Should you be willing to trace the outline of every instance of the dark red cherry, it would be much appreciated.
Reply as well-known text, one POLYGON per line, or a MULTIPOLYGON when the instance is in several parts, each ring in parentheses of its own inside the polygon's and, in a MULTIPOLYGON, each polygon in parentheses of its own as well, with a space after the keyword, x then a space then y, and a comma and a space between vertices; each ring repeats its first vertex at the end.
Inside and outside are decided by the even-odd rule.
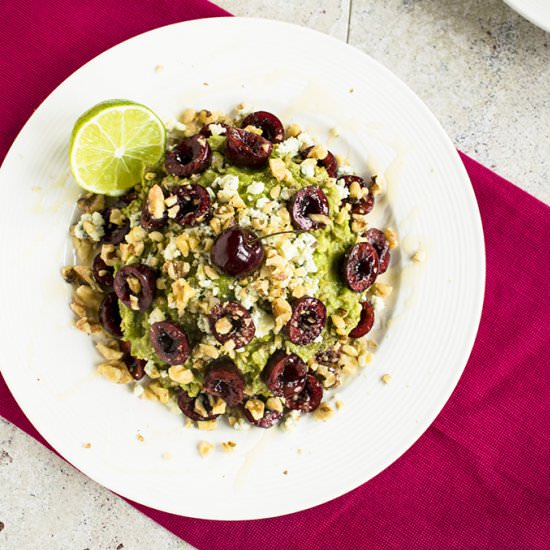
POLYGON ((200 394, 195 397, 190 397, 188 393, 184 390, 181 390, 177 397, 178 406, 185 415, 191 419, 197 421, 207 421, 215 419, 220 414, 212 414, 212 406, 206 394, 200 394), (204 415, 198 412, 195 407, 198 400, 202 406, 201 408, 208 414, 204 415))
POLYGON ((249 230, 237 226, 233 226, 223 231, 216 239, 212 247, 211 254, 211 261, 219 270, 228 275, 236 277, 244 277, 255 271, 260 265, 264 258, 264 249, 262 244, 256 234, 249 230))
POLYGON ((113 285, 114 275, 114 269, 112 266, 108 266, 101 257, 99 253, 95 257, 92 264, 92 271, 94 278, 98 283, 104 287, 110 287, 113 285))
POLYGON ((378 256, 374 247, 367 242, 360 242, 353 246, 345 258, 343 264, 343 277, 345 282, 350 289, 356 292, 361 292, 365 290, 373 284, 378 274, 378 256))
POLYGON ((222 357, 211 362, 207 367, 203 383, 204 391, 209 394, 221 398, 230 406, 237 405, 243 401, 245 380, 243 375, 232 360, 227 357, 222 357))
POLYGON ((272 143, 268 140, 257 134, 240 129, 229 127, 226 132, 226 141, 225 152, 228 159, 236 166, 255 168, 261 168, 265 166, 272 151, 272 143))
POLYGON ((381 230, 374 228, 370 228, 364 235, 367 240, 375 249, 377 253, 379 266, 378 271, 380 275, 387 270, 391 257, 389 243, 383 232, 381 230))
POLYGON ((262 130, 262 137, 263 137, 273 143, 278 143, 284 140, 284 128, 280 120, 274 115, 265 111, 258 111, 250 114, 244 118, 241 124, 242 128, 246 128, 248 126, 253 126, 262 130))
MULTIPOLYGON (((366 215, 372 211, 375 202, 373 193, 369 189, 368 196, 358 199, 349 198, 345 200, 352 205, 351 212, 354 214, 366 215)), ((353 175, 345 175, 337 179, 341 181, 349 188, 353 182, 356 182, 364 189, 369 187, 363 178, 353 175)))
POLYGON ((291 199, 289 204, 289 208, 292 224, 295 228, 306 231, 321 228, 323 224, 310 218, 311 214, 321 214, 325 216, 329 216, 329 205, 327 197, 319 186, 311 185, 298 190, 291 199))
POLYGON ((191 226, 202 222, 208 218, 210 214, 211 204, 210 198, 205 188, 198 184, 183 184, 175 189, 174 193, 177 199, 177 205, 179 208, 174 219, 179 224, 183 226, 191 226))
POLYGON ((119 344, 120 349, 123 353, 122 361, 124 362, 128 370, 132 377, 136 380, 140 380, 144 377, 145 373, 144 369, 146 364, 145 360, 137 358, 131 354, 131 343, 127 341, 121 340, 119 344))
POLYGON ((359 321, 356 327, 349 333, 349 337, 354 338, 358 338, 363 336, 371 330, 374 323, 375 317, 374 311, 372 305, 366 301, 361 304, 362 308, 359 321))
POLYGON ((286 403, 287 407, 294 410, 298 410, 304 412, 312 412, 320 405, 323 395, 323 390, 321 385, 314 375, 307 374, 305 386, 301 393, 290 399, 287 398, 286 403))
POLYGON ((314 341, 321 334, 326 322, 326 309, 324 304, 319 300, 313 297, 305 296, 294 301, 292 305, 292 314, 290 319, 285 328, 286 335, 292 343, 299 345, 306 345, 314 341))
POLYGON ((262 372, 262 378, 270 390, 277 396, 283 396, 288 399, 297 395, 305 388, 305 377, 307 373, 307 367, 300 357, 294 354, 286 354, 281 349, 272 354, 262 372))
POLYGON ((128 307, 142 312, 148 309, 154 298, 156 287, 156 272, 150 267, 143 264, 134 264, 125 266, 119 269, 114 278, 114 290, 119 300, 128 307), (132 291, 128 282, 129 278, 137 279, 139 286, 139 292, 132 291), (132 298, 133 295, 137 300, 137 304, 132 298))
POLYGON ((171 365, 181 365, 185 362, 189 355, 190 351, 189 341, 185 332, 180 326, 173 322, 169 321, 160 321, 152 324, 150 328, 150 335, 151 343, 158 357, 163 361, 171 365))
POLYGON ((161 229, 166 223, 168 218, 166 209, 161 218, 153 218, 152 215, 146 206, 145 206, 142 211, 140 219, 140 225, 148 231, 157 231, 161 229))
POLYGON ((185 138, 181 141, 170 151, 166 152, 165 160, 166 171, 181 178, 204 172, 210 166, 212 153, 206 137, 199 134, 197 134, 191 137, 185 138))
POLYGON ((116 337, 122 337, 121 320, 121 316, 117 297, 114 292, 110 292, 105 296, 100 305, 99 310, 99 320, 106 331, 116 337))
POLYGON ((267 409, 267 406, 264 410, 264 414, 262 418, 258 420, 255 419, 247 408, 243 406, 243 411, 245 416, 250 423, 258 427, 266 429, 270 428, 274 425, 279 423, 284 413, 267 409))
POLYGON ((253 339, 255 332, 255 326, 249 311, 240 304, 236 302, 227 302, 216 305, 212 310, 209 317, 209 323, 211 331, 214 336, 222 345, 228 341, 233 341, 236 350, 245 346, 253 339))
POLYGON ((101 240, 101 244, 120 244, 130 229, 130 223, 128 219, 123 219, 120 225, 112 223, 110 220, 111 213, 114 208, 107 208, 101 213, 105 221, 103 229, 104 229, 104 234, 101 240))
MULTIPOLYGON (((335 178, 337 175, 338 167, 336 159, 332 153, 328 151, 327 155, 324 159, 316 161, 318 165, 324 167, 329 177, 335 178)), ((302 153, 303 158, 307 158, 309 153, 313 149, 313 145, 304 150, 302 153)))

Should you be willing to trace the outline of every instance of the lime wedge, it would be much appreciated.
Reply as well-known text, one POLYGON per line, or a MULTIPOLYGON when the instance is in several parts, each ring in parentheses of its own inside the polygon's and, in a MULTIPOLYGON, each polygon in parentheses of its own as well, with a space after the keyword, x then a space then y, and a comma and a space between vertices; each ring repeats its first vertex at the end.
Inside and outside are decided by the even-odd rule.
POLYGON ((70 150, 70 165, 74 177, 79 186, 94 193, 115 196, 122 195, 140 181, 145 165, 151 166, 158 162, 164 153, 166 136, 164 125, 154 112, 142 105, 126 100, 108 100, 98 104, 80 116, 73 129, 70 150))

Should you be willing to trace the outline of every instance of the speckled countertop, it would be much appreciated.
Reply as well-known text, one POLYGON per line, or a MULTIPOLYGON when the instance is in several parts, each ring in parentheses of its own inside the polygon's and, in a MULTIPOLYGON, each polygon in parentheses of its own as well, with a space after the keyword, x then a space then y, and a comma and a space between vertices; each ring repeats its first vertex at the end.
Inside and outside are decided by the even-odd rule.
MULTIPOLYGON (((270 17, 309 26, 348 42, 380 61, 404 80, 427 104, 436 115, 457 147, 545 202, 550 203, 550 36, 517 15, 499 0, 302 0, 222 0, 217 3, 237 15, 270 17)), ((8 550, 33 549, 50 550, 185 548, 189 546, 137 512, 123 501, 81 474, 55 455, 5 421, 0 419, 0 548, 8 550)))

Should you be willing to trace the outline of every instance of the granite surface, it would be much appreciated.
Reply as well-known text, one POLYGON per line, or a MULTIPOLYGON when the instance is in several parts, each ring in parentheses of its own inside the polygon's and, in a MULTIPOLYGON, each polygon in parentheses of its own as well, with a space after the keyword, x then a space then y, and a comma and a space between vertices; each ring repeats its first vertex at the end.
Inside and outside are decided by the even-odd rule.
MULTIPOLYGON (((429 106, 459 148, 542 200, 550 203, 550 36, 523 19, 499 0, 316 0, 220 0, 220 5, 237 15, 269 17, 306 25, 349 42, 380 61, 404 80, 429 106)), ((67 550, 175 549, 189 546, 80 473, 7 422, 0 419, 0 548, 8 550, 22 549, 67 550)))

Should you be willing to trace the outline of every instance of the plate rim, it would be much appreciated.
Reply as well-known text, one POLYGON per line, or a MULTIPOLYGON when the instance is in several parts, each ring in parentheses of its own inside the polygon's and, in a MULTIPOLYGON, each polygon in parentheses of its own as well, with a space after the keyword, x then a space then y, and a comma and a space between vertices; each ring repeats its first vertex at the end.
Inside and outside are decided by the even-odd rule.
MULTIPOLYGON (((11 158, 21 136, 39 113, 42 107, 55 92, 75 75, 87 67, 123 44, 140 40, 143 36, 156 33, 162 33, 165 29, 192 25, 223 24, 239 25, 242 20, 259 25, 272 25, 291 28, 302 33, 308 33, 329 42, 350 48, 357 54, 364 56, 398 86, 409 95, 422 113, 438 131, 440 138, 451 155, 456 169, 464 183, 464 189, 467 194, 472 216, 475 221, 476 228, 479 277, 475 290, 477 295, 476 308, 472 315, 473 322, 463 339, 465 343, 460 359, 461 369, 457 369, 452 378, 452 382, 432 403, 426 418, 415 430, 411 430, 406 444, 401 444, 367 480, 342 486, 329 497, 317 499, 316 503, 305 508, 291 509, 280 513, 245 517, 235 514, 231 516, 217 517, 198 515, 189 515, 183 516, 199 519, 235 521, 278 517, 306 510, 329 502, 346 494, 372 480, 402 456, 415 444, 431 425, 441 412, 457 387, 472 351, 479 328, 484 302, 486 279, 486 255, 483 229, 479 207, 469 176, 455 146, 437 118, 418 95, 402 80, 383 64, 360 49, 319 31, 292 23, 255 17, 222 16, 184 21, 161 26, 133 36, 110 47, 80 66, 55 87, 33 112, 17 134, 0 166, 0 182, 5 171, 4 167, 11 158)), ((149 504, 142 503, 127 491, 120 492, 85 472, 62 455, 49 442, 36 426, 34 419, 28 416, 10 383, 10 377, 2 368, 2 374, 13 397, 29 421, 37 431, 56 452, 75 468, 116 494, 141 506, 177 515, 178 513, 164 507, 153 507, 149 504)))

